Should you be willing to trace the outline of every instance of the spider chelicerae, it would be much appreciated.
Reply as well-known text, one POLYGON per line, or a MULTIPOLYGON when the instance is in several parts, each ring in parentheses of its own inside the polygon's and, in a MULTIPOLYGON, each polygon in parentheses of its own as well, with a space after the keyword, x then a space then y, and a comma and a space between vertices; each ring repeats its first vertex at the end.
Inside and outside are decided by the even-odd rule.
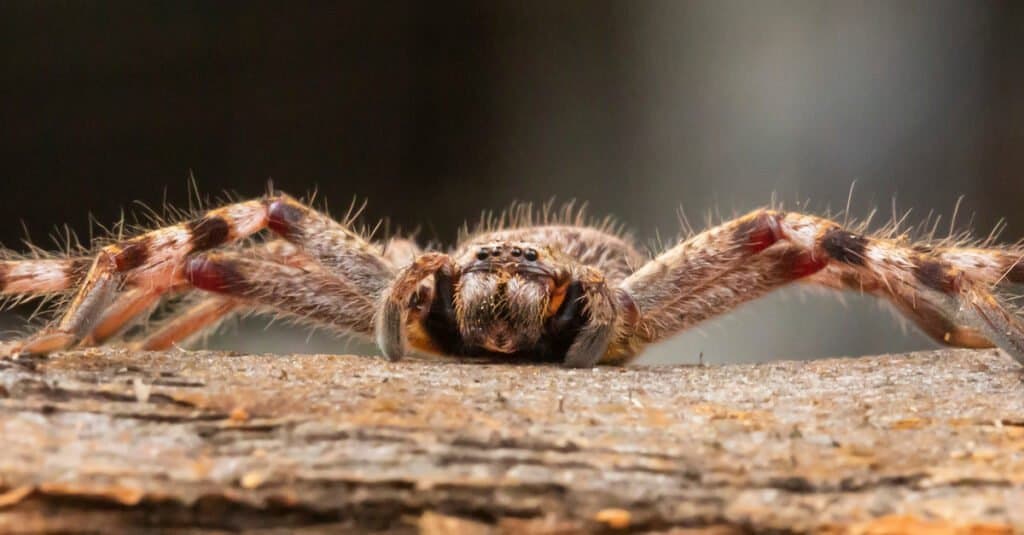
POLYGON ((395 237, 379 243, 353 228, 351 219, 339 222, 287 195, 272 193, 262 198, 225 205, 185 220, 102 246, 87 255, 14 257, 0 261, 0 292, 13 299, 66 294, 57 320, 34 335, 0 344, 0 356, 13 357, 102 344, 120 338, 169 296, 187 294, 195 297, 127 343, 142 350, 164 349, 198 336, 232 315, 259 310, 293 317, 335 330, 374 338, 385 356, 396 361, 412 350, 447 356, 521 362, 556 362, 575 367, 624 363, 636 357, 644 347, 792 282, 863 292, 883 298, 940 343, 961 347, 999 347, 1024 364, 1024 323, 995 293, 1001 286, 1024 283, 1024 247, 948 240, 911 241, 896 231, 868 234, 863 225, 850 229, 823 217, 763 208, 687 236, 654 257, 643 253, 611 225, 591 225, 570 210, 565 217, 533 217, 528 206, 464 234, 452 250, 422 250, 411 240, 395 237), (274 238, 260 241, 248 239, 267 231, 274 238))

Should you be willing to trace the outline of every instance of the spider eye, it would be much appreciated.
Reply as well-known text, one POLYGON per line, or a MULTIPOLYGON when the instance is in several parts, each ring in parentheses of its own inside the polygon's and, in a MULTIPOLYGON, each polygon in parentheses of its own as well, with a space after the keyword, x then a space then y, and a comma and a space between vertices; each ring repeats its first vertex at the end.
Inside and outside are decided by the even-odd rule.
POLYGON ((487 248, 481 248, 476 255, 477 260, 483 260, 487 259, 490 253, 489 252, 487 248))
POLYGON ((533 261, 537 260, 538 256, 538 255, 537 251, 531 248, 526 250, 524 256, 525 259, 529 261, 533 261))
POLYGON ((510 252, 513 257, 517 257, 521 256, 523 252, 521 248, 517 247, 513 247, 510 252))

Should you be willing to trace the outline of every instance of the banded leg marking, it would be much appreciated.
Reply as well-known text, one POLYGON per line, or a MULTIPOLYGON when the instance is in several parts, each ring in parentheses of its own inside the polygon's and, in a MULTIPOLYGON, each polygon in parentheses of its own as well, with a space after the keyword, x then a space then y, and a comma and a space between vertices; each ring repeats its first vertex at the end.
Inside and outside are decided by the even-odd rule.
POLYGON ((1003 251, 945 249, 930 255, 896 242, 849 232, 833 221, 805 214, 757 211, 694 236, 653 260, 624 281, 622 287, 632 296, 640 314, 636 332, 645 343, 657 340, 789 282, 809 277, 808 281, 834 288, 852 288, 888 298, 931 335, 948 344, 982 347, 996 343, 1024 364, 1024 324, 985 287, 999 281, 1017 283, 1019 265, 1014 254, 1003 251), (973 279, 979 261, 988 266, 973 279))
POLYGON ((31 259, 0 261, 0 295, 9 296, 38 296, 61 293, 73 288, 79 284, 92 261, 91 258, 77 258, 31 259))
POLYGON ((371 335, 373 331, 374 302, 349 281, 335 276, 322 269, 310 270, 235 253, 205 253, 189 259, 185 270, 187 278, 192 287, 241 301, 250 306, 288 314, 298 319, 344 331, 371 335))
MULTIPOLYGON (((357 263, 352 281, 359 289, 379 291, 385 286, 392 268, 382 257, 376 255, 374 247, 337 223, 327 224, 330 219, 286 196, 241 202, 209 211, 199 218, 155 230, 101 249, 93 260, 74 297, 56 325, 23 341, 6 344, 5 353, 15 355, 23 353, 46 353, 66 348, 82 340, 101 320, 121 289, 143 288, 154 295, 145 299, 157 299, 166 292, 188 282, 185 276, 186 259, 194 255, 247 237, 268 227, 304 250, 324 255, 339 243, 329 244, 315 229, 328 230, 327 239, 340 233, 346 237, 340 245, 351 246, 352 251, 335 251, 334 258, 357 263)), ((110 324, 101 325, 100 338, 128 319, 123 316, 110 316, 110 324)), ((48 266, 51 271, 66 264, 48 266)), ((130 308, 128 299, 122 306, 130 308)), ((62 287, 68 285, 65 277, 62 287)))

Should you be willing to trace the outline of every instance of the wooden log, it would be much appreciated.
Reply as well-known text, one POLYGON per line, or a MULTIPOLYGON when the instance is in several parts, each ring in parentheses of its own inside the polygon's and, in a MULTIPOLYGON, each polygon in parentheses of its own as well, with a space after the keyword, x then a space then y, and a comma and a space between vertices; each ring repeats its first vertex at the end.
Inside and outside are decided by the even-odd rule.
POLYGON ((396 532, 462 533, 678 530, 885 533, 910 531, 1006 533, 1024 530, 1024 387, 1021 368, 998 351, 939 351, 913 354, 753 365, 604 368, 575 370, 544 366, 480 365, 328 355, 240 355, 210 352, 132 353, 122 348, 70 352, 49 358, 0 362, 0 532, 127 531, 162 527, 197 532, 248 529, 292 531, 380 530, 396 532))

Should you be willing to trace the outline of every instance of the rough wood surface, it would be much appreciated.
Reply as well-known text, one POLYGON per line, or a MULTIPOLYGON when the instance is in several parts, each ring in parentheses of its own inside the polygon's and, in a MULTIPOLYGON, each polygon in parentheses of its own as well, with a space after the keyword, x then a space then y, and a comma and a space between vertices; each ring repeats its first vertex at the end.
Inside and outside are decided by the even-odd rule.
POLYGON ((998 533, 1024 530, 1024 387, 1021 368, 999 352, 944 351, 893 356, 752 365, 570 370, 553 367, 459 364, 413 361, 391 364, 377 358, 320 355, 256 356, 206 352, 130 353, 117 349, 63 354, 48 359, 0 363, 0 532, 58 529, 107 532, 160 526, 199 531, 246 529, 323 531, 365 529, 437 533, 560 532, 601 529, 676 530, 890 533, 921 530, 998 533))

